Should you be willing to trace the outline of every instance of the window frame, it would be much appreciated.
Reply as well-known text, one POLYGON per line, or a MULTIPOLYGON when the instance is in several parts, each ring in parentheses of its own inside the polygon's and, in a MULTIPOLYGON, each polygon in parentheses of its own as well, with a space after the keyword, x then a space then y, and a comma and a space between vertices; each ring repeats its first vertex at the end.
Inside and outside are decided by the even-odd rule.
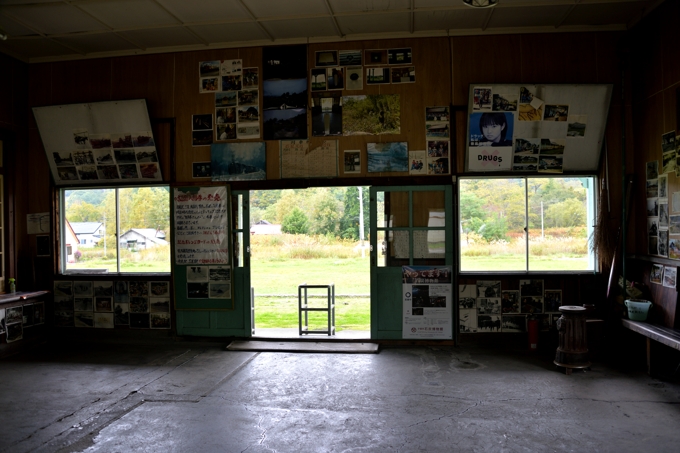
POLYGON ((501 275, 558 275, 562 274, 577 275, 591 275, 600 273, 598 254, 589 247, 593 231, 597 221, 598 207, 598 198, 596 190, 599 186, 599 177, 594 174, 511 174, 487 176, 483 175, 459 176, 456 180, 456 232, 457 262, 458 274, 463 275, 488 275, 492 274, 501 275), (460 219, 461 215, 461 206, 460 202, 461 192, 461 180, 491 180, 494 179, 521 179, 525 181, 524 187, 525 195, 525 270, 462 270, 462 250, 460 246, 462 235, 460 219), (589 254, 588 258, 593 264, 593 268, 589 270, 529 270, 530 257, 529 236, 529 204, 528 179, 564 179, 568 178, 590 178, 593 185, 592 189, 586 191, 588 198, 592 193, 592 203, 586 202, 586 214, 587 242, 589 254))
POLYGON ((59 214, 60 245, 57 251, 59 258, 59 270, 58 274, 62 276, 86 276, 96 275, 117 277, 142 276, 151 276, 166 277, 172 275, 173 244, 169 243, 170 251, 170 270, 166 272, 126 272, 121 270, 120 252, 122 248, 120 244, 120 216, 118 192, 116 195, 116 218, 115 222, 116 250, 116 257, 117 271, 103 273, 93 272, 89 269, 67 269, 68 256, 66 248, 66 231, 64 220, 66 220, 65 197, 65 191, 88 190, 115 190, 116 192, 120 189, 151 188, 166 188, 168 192, 168 201, 169 227, 171 230, 173 221, 172 214, 172 185, 168 183, 155 184, 139 184, 104 186, 66 186, 58 187, 59 214))

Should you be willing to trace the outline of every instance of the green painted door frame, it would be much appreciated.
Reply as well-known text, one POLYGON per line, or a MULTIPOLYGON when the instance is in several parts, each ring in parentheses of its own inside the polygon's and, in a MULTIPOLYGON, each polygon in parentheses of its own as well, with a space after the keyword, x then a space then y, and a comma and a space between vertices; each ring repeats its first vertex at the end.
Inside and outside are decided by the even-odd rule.
MULTIPOLYGON (((438 186, 370 187, 370 234, 371 256, 370 264, 371 280, 371 339, 402 339, 403 307, 402 274, 402 265, 414 265, 414 232, 423 231, 445 231, 445 265, 454 267, 453 238, 453 211, 452 186, 438 186), (445 227, 413 226, 413 193, 418 192, 444 191, 445 227), (408 226, 393 227, 391 221, 384 219, 384 212, 378 217, 379 196, 384 194, 394 192, 401 192, 408 195, 408 226), (404 259, 398 265, 387 263, 387 259, 381 256, 388 253, 388 238, 408 237, 408 259, 404 259), (383 259, 386 265, 379 265, 383 259)), ((456 332, 457 328, 454 323, 452 331, 456 332)), ((452 324, 454 321, 454 310, 452 310, 452 324)))

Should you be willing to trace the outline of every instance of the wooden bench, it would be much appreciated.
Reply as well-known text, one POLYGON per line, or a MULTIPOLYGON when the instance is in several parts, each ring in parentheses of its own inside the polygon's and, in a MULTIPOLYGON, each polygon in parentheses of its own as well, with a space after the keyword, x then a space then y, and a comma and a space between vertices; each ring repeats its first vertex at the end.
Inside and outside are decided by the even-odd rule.
POLYGON ((647 362, 647 371, 651 376, 651 341, 653 340, 680 351, 680 330, 678 330, 662 326, 638 321, 634 321, 626 319, 622 319, 622 323, 623 327, 640 334, 646 337, 647 344, 646 348, 647 362))

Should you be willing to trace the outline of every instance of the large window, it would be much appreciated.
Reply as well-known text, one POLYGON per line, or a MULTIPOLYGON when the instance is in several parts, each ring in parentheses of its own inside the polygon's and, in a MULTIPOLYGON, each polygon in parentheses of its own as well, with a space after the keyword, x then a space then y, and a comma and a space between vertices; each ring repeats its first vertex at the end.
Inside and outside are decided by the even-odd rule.
POLYGON ((460 268, 462 272, 536 271, 540 272, 559 271, 595 271, 595 259, 590 247, 590 239, 595 221, 594 177, 516 177, 512 178, 461 178, 459 187, 460 251, 460 268))
POLYGON ((170 198, 168 186, 83 189, 62 189, 61 194, 62 229, 61 248, 62 269, 67 273, 159 273, 170 272, 170 198))

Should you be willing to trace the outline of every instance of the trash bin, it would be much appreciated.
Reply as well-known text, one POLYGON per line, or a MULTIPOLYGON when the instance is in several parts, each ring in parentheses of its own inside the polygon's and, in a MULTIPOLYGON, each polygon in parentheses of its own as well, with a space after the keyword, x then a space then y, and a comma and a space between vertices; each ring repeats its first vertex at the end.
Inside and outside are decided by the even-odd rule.
POLYGON ((556 352, 554 363, 558 366, 564 368, 566 374, 571 374, 572 369, 583 369, 591 367, 591 363, 588 359, 588 353, 586 329, 586 308, 578 306, 562 306, 558 308, 562 315, 557 322, 557 327, 559 334, 559 345, 556 352))

